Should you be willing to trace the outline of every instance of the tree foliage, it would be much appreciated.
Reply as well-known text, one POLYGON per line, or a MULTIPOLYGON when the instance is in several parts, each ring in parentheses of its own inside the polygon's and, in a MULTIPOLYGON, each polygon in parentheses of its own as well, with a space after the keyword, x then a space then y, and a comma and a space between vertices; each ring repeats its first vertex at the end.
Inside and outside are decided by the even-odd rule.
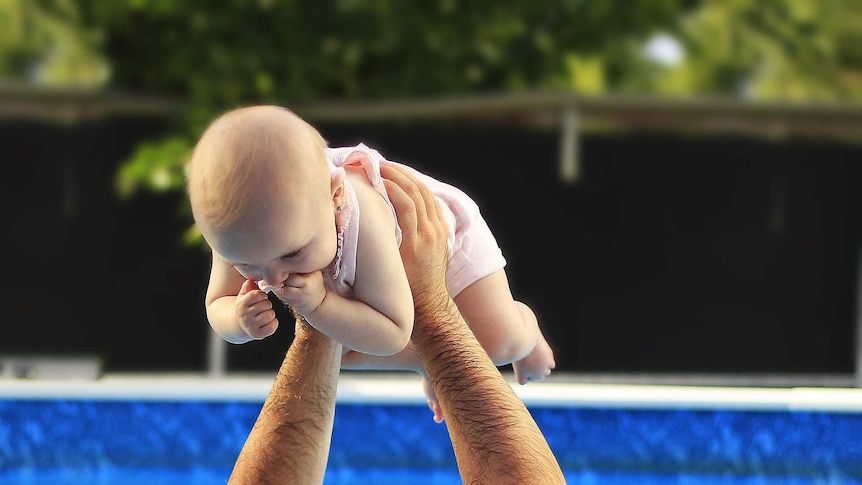
POLYGON ((571 53, 607 58, 611 64, 626 61, 613 54, 626 50, 620 47, 644 38, 657 28, 674 26, 677 17, 694 3, 689 0, 656 0, 633 2, 627 0, 506 2, 444 0, 417 2, 389 0, 236 0, 221 2, 143 2, 132 0, 84 2, 90 22, 106 27, 109 37, 106 48, 115 70, 113 83, 134 89, 166 91, 195 95, 195 101, 225 106, 251 101, 289 102, 321 98, 370 99, 566 87, 567 72, 566 59, 571 53))
MULTIPOLYGON (((189 143, 219 111, 249 103, 290 104, 298 101, 413 98, 488 92, 509 92, 550 89, 602 92, 622 82, 627 67, 640 54, 634 47, 658 29, 673 27, 679 14, 695 6, 694 0, 658 0, 631 2, 625 0, 508 2, 443 0, 424 2, 384 0, 233 0, 220 3, 122 0, 93 0, 80 5, 86 19, 106 31, 105 51, 113 67, 112 85, 136 91, 170 93, 191 101, 177 129, 189 143)), ((120 171, 120 186, 130 193, 137 189, 165 190, 153 175, 180 168, 183 160, 176 161, 177 136, 143 146, 120 171)), ((182 188, 179 182, 167 190, 182 188)))
POLYGON ((101 87, 109 78, 109 63, 100 50, 101 35, 99 30, 85 26, 78 7, 74 0, 55 0, 51 2, 43 2, 24 0, 0 0, 0 79, 25 80, 40 84, 81 86, 96 88, 101 87))
POLYGON ((712 96, 732 95, 755 100, 800 101, 862 101, 862 3, 858 0, 763 0, 756 2, 741 0, 706 0, 698 9, 680 17, 673 33, 682 45, 686 55, 685 62, 661 72, 642 87, 645 91, 661 94, 712 96))
POLYGON ((290 104, 315 100, 369 100, 542 90, 565 90, 591 94, 631 93, 667 96, 738 96, 756 100, 859 101, 862 97, 862 0, 539 0, 531 2, 498 2, 487 0, 189 0, 0 0, 0 75, 21 77, 56 83, 100 84, 115 90, 174 95, 188 101, 169 137, 144 143, 120 168, 117 185, 126 196, 140 190, 167 191, 182 190, 182 168, 191 145, 209 120, 225 109, 252 103, 290 104), (677 43, 682 57, 669 64, 645 54, 644 46, 658 35, 677 43))

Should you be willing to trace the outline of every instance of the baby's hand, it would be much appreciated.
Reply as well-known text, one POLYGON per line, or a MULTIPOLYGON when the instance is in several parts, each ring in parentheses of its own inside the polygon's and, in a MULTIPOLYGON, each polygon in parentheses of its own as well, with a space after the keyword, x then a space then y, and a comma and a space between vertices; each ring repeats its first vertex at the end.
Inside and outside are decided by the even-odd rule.
POLYGON ((309 273, 292 274, 285 280, 282 288, 273 290, 280 299, 297 313, 307 318, 318 308, 323 301, 326 294, 321 271, 317 271, 309 273))
POLYGON ((235 301, 236 316, 240 326, 250 338, 259 340, 272 335, 276 330, 279 323, 270 301, 265 293, 259 289, 256 282, 252 280, 245 280, 235 301))

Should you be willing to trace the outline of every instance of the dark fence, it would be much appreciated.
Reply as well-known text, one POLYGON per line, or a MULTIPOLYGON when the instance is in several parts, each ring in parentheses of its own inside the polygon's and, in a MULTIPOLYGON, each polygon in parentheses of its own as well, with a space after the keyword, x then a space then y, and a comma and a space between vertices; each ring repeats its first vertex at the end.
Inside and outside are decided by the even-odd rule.
MULTIPOLYGON (((558 370, 582 372, 853 373, 857 283, 862 226, 860 145, 809 139, 774 141, 739 136, 585 133, 580 140, 580 176, 576 183, 562 183, 557 176, 559 133, 551 130, 419 122, 317 125, 334 146, 365 142, 391 159, 404 162, 462 188, 477 199, 509 261, 507 271, 516 297, 532 305, 557 356, 558 370)), ((2 122, 0 130, 7 170, 0 186, 6 223, 3 227, 6 276, 0 302, 6 310, 0 353, 95 353, 103 357, 106 371, 205 370, 208 332, 202 304, 210 258, 201 250, 183 247, 178 240, 189 222, 177 211, 183 195, 144 195, 122 202, 113 194, 115 168, 137 143, 165 131, 164 120, 116 117, 71 125, 42 122, 2 122)), ((286 324, 270 339, 228 348, 229 370, 275 370, 292 336, 292 326, 286 324)))

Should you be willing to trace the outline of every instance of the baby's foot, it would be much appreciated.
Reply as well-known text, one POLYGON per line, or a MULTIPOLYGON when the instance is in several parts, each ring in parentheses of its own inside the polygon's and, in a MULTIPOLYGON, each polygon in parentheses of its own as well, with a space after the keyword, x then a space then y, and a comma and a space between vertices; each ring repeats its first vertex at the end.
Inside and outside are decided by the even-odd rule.
POLYGON ((532 381, 540 381, 547 377, 555 367, 555 362, 553 352, 546 340, 540 335, 536 345, 532 351, 524 358, 512 364, 517 382, 522 385, 532 381))
POLYGON ((423 376, 422 381, 424 391, 427 399, 427 404, 434 414, 433 418, 436 423, 442 423, 444 419, 442 411, 430 381, 427 376, 423 376))

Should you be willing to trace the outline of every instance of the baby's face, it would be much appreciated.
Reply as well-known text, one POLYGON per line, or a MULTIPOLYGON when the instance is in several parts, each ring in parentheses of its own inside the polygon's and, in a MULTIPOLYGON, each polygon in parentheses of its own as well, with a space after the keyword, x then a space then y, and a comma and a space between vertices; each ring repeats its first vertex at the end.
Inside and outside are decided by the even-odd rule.
POLYGON ((269 286, 280 287, 291 273, 309 273, 324 269, 329 266, 335 257, 337 246, 337 234, 331 201, 324 198, 301 197, 281 204, 273 204, 259 209, 226 230, 210 234, 208 240, 215 252, 230 263, 245 278, 263 282, 269 286))

